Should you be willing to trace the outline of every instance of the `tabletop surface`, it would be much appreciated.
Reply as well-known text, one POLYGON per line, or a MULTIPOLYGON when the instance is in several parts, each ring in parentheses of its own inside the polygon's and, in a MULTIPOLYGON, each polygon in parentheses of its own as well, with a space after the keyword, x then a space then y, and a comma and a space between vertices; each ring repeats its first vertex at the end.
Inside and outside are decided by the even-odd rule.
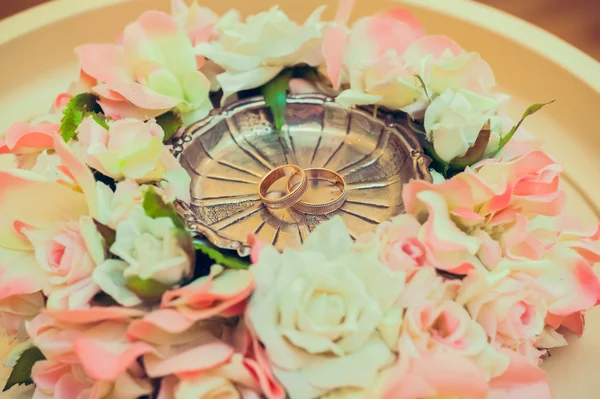
MULTIPOLYGON (((569 1, 559 0, 476 0, 478 1, 514 15, 537 25, 547 30, 579 48, 600 61, 600 0, 573 0, 569 1)), ((52 0, 5 0, 0 2, 0 19, 4 18, 31 7, 52 0)), ((239 0, 230 0, 233 6, 239 0)), ((85 1, 102 1, 100 0, 81 0, 85 1)))

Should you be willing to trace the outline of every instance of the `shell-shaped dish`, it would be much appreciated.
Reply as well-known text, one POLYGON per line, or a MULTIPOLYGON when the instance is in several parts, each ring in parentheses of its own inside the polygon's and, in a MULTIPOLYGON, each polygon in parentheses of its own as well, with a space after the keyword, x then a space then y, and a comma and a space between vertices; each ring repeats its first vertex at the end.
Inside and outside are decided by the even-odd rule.
POLYGON ((319 223, 337 214, 341 216, 354 239, 363 233, 373 231, 379 223, 404 212, 402 186, 413 179, 432 180, 428 167, 429 159, 424 156, 415 133, 404 126, 406 122, 381 112, 364 108, 345 109, 326 96, 318 95, 297 95, 288 97, 286 123, 280 133, 275 130, 272 115, 261 96, 239 101, 190 126, 174 143, 173 152, 192 178, 190 205, 178 203, 178 209, 188 224, 188 228, 205 236, 218 247, 238 250, 240 254, 248 254, 247 236, 252 234, 280 249, 299 246, 319 223), (333 170, 343 177, 347 185, 347 200, 335 213, 322 216, 304 215, 291 209, 274 211, 265 207, 258 196, 258 186, 264 175, 274 168, 284 164, 295 164, 303 168, 323 167, 333 170))

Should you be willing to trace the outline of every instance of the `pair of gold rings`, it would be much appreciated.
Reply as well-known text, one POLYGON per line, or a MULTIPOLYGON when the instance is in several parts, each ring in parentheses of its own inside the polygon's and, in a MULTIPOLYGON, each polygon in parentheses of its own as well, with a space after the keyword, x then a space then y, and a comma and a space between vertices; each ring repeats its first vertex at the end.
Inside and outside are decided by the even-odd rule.
POLYGON ((345 201, 347 194, 345 181, 339 174, 329 169, 323 168, 313 168, 303 169, 296 165, 290 164, 277 167, 264 176, 259 185, 259 196, 262 202, 269 208, 274 210, 291 208, 302 213, 312 215, 324 215, 333 212, 341 207, 345 201), (337 186, 340 193, 332 199, 327 199, 323 201, 315 202, 308 201, 302 199, 311 187, 322 181, 324 181, 331 185, 337 186), (286 194, 277 198, 269 198, 269 189, 275 182, 284 177, 288 177, 286 185, 286 194))

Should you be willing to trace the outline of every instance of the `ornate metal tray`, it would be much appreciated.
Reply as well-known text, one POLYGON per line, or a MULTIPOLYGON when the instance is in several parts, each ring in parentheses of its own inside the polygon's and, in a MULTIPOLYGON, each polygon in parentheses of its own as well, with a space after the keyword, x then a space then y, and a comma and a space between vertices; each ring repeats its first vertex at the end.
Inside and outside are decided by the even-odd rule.
POLYGON ((374 229, 378 224, 404 211, 401 192, 403 184, 413 179, 431 180, 428 168, 429 160, 423 153, 416 136, 405 126, 405 121, 372 109, 357 108, 349 110, 338 105, 330 98, 320 95, 289 96, 286 124, 280 133, 275 130, 270 110, 266 107, 262 97, 249 98, 235 103, 190 126, 174 143, 173 153, 192 177, 190 205, 178 203, 178 210, 187 222, 189 229, 205 236, 218 247, 238 250, 240 254, 248 254, 247 236, 250 232, 281 249, 287 247, 297 247, 318 224, 336 214, 341 215, 353 238, 374 229), (259 181, 273 168, 288 163, 296 164, 302 167, 324 167, 337 171, 346 180, 348 193, 346 202, 338 211, 325 216, 302 215, 292 210, 272 211, 263 205, 257 194, 259 181))

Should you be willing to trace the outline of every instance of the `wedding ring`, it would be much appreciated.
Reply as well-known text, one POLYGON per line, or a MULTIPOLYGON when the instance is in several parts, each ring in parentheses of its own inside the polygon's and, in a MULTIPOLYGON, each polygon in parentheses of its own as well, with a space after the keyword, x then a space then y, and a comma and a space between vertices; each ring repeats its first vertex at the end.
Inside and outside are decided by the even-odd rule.
MULTIPOLYGON (((331 170, 324 168, 310 168, 304 170, 306 177, 309 182, 316 182, 325 181, 339 188, 340 194, 332 200, 328 199, 322 202, 312 202, 300 200, 293 205, 293 209, 304 214, 315 215, 324 215, 333 212, 341 207, 345 201, 347 194, 345 181, 339 174, 331 170)), ((297 184, 296 187, 290 178, 287 184, 287 189, 289 193, 297 189, 297 184)))
POLYGON ((278 167, 272 170, 264 176, 259 185, 259 196, 262 202, 270 209, 285 209, 290 207, 299 201, 305 193, 308 188, 306 174, 301 168, 295 165, 287 164, 278 167), (294 180, 298 180, 293 190, 288 190, 287 194, 277 198, 268 198, 268 189, 278 180, 287 176, 289 176, 288 183, 294 180))

